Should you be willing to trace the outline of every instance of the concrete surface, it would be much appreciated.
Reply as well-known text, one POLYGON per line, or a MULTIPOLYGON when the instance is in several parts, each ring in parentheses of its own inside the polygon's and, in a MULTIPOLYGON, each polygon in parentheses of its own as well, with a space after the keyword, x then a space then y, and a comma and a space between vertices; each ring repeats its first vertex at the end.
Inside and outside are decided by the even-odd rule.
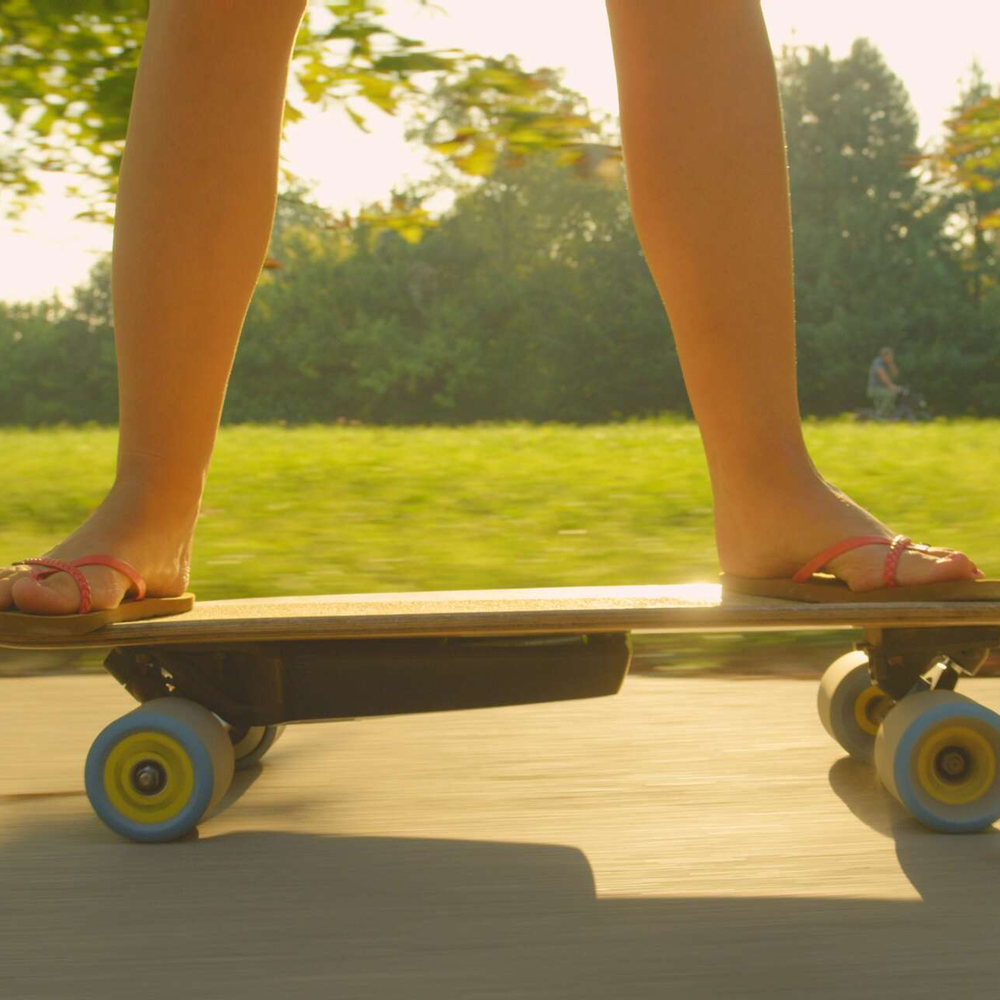
MULTIPOLYGON (((221 811, 179 844, 142 846, 123 842, 96 821, 82 792, 82 766, 90 741, 132 702, 108 676, 0 679, 0 997, 9 1000, 112 998, 435 998, 742 998, 993 997, 1000 988, 1000 933, 997 928, 1000 844, 995 831, 960 838, 931 833, 906 816, 877 783, 872 770, 848 760, 823 732, 815 713, 815 682, 780 679, 730 680, 633 676, 616 699, 291 727, 262 765, 238 778, 221 811)), ((1000 710, 1000 680, 965 683, 964 692, 1000 710)))

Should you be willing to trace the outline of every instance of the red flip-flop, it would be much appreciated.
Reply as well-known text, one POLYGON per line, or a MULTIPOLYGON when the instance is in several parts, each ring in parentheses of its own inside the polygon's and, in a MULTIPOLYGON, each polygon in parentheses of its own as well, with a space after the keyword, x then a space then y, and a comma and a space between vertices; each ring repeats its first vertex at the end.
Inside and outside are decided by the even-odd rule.
POLYGON ((854 537, 836 544, 820 553, 807 563, 790 579, 747 578, 721 574, 723 592, 815 603, 857 603, 975 601, 1000 602, 1000 581, 983 579, 950 581, 915 585, 898 585, 896 574, 900 555, 907 549, 927 551, 929 546, 912 543, 906 536, 897 535, 892 540, 877 536, 854 537), (833 559, 851 549, 874 544, 889 546, 883 572, 883 587, 860 592, 853 591, 842 581, 832 575, 819 572, 833 559))
POLYGON ((4 636, 17 637, 66 637, 88 633, 111 623, 178 614, 191 610, 195 602, 194 594, 186 593, 176 597, 158 598, 147 598, 145 581, 131 564, 108 555, 94 554, 67 561, 46 557, 37 557, 21 560, 13 564, 45 567, 31 572, 35 580, 44 580, 58 572, 65 572, 73 578, 79 590, 80 601, 77 613, 61 615, 30 614, 14 611, 0 611, 0 645, 4 636), (92 595, 90 585, 79 567, 104 564, 129 578, 132 585, 126 599, 116 608, 97 611, 91 611, 92 595))

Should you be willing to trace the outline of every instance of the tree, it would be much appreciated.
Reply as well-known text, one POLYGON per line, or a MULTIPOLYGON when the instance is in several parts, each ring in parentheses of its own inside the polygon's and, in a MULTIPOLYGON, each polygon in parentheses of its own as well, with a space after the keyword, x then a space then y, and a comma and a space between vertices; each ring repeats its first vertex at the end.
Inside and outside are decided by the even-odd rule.
MULTIPOLYGON (((80 216, 109 222, 149 0, 0 0, 0 108, 12 121, 8 145, 0 158, 0 180, 10 199, 8 213, 18 214, 40 190, 39 174, 54 170, 98 180, 99 193, 80 216)), ((490 126, 457 134, 437 144, 437 151, 464 172, 480 176, 489 165, 482 152, 501 141, 527 152, 558 148, 582 161, 587 150, 575 148, 591 125, 580 116, 562 116, 537 107, 537 96, 546 92, 547 78, 510 64, 454 50, 430 51, 419 41, 399 35, 382 21, 384 11, 375 0, 329 0, 307 12, 295 44, 292 70, 304 103, 340 106, 362 130, 366 122, 360 109, 370 105, 388 114, 416 113, 428 96, 422 85, 425 74, 456 89, 485 114, 490 126)), ((395 228, 409 238, 418 238, 429 217, 394 206, 376 220, 376 228, 395 228)), ((288 103, 285 122, 293 122, 303 115, 299 105, 288 103)), ((430 0, 413 0, 426 7, 430 0)))
POLYGON ((416 125, 406 134, 409 139, 419 138, 434 151, 445 154, 457 172, 480 176, 490 176, 497 166, 520 167, 533 152, 556 150, 558 164, 575 166, 579 177, 603 172, 614 179, 621 156, 621 147, 607 134, 608 122, 595 120, 584 97, 562 86, 559 72, 543 68, 528 76, 513 55, 500 60, 486 59, 468 67, 461 77, 442 78, 417 112, 416 125))
POLYGON ((982 68, 977 62, 971 67, 970 80, 953 110, 955 116, 945 123, 948 129, 943 147, 930 157, 943 177, 955 185, 976 195, 990 195, 976 203, 975 226, 982 230, 1000 229, 1000 107, 1000 92, 993 94, 991 86, 986 82, 982 68))
POLYGON ((917 381, 937 410, 954 412, 973 400, 995 412, 996 376, 992 363, 995 339, 979 323, 965 295, 960 265, 942 231, 948 213, 918 181, 917 122, 902 83, 890 72, 880 54, 866 40, 858 40, 845 60, 833 60, 828 49, 784 50, 780 73, 788 147, 795 246, 799 361, 804 405, 814 413, 837 413, 862 403, 867 365, 884 343, 895 346, 907 379, 917 381))
MULTIPOLYGON (((479 420, 598 421, 688 408, 676 353, 633 226, 619 165, 601 154, 593 171, 565 164, 560 147, 524 156, 458 93, 442 89, 425 106, 427 142, 469 126, 496 137, 491 173, 477 178, 443 161, 436 182, 392 193, 401 214, 422 211, 427 198, 450 190, 456 199, 420 240, 384 224, 387 210, 372 205, 353 218, 336 217, 311 201, 305 185, 292 185, 281 195, 270 253, 276 267, 266 271, 251 305, 225 411, 225 421, 469 422, 479 420)), ((868 362, 885 342, 896 346, 906 379, 926 390, 938 414, 1000 413, 1000 358, 995 285, 977 302, 967 276, 971 243, 955 230, 956 207, 969 193, 927 184, 906 93, 869 43, 858 42, 844 61, 817 49, 786 53, 781 68, 792 187, 801 401, 805 414, 839 413, 862 403, 868 362)), ((115 380, 107 264, 103 264, 66 305, 0 306, 0 420, 17 424, 114 419, 115 380)), ((589 109, 553 75, 534 98, 537 109, 589 117, 589 109)), ((596 127, 587 137, 599 151, 614 147, 611 134, 596 127)))
POLYGON ((335 420, 340 418, 379 422, 457 422, 516 419, 589 421, 686 407, 686 400, 667 321, 638 244, 622 184, 578 175, 551 152, 533 157, 521 166, 501 165, 483 182, 467 187, 423 241, 414 245, 388 232, 373 240, 367 224, 321 230, 293 227, 272 251, 288 264, 263 279, 247 320, 226 409, 226 420, 335 420))
MULTIPOLYGON (((936 183, 949 213, 949 226, 954 235, 954 247, 968 277, 971 297, 981 310, 985 309, 987 296, 997 287, 1000 270, 1000 249, 996 235, 1000 227, 1000 96, 994 96, 979 64, 973 64, 968 82, 960 95, 959 103, 952 109, 954 116, 945 123, 947 131, 938 150, 921 158, 930 164, 932 181, 936 183)), ((1000 315, 999 309, 993 311, 994 316, 1000 315)))
POLYGON ((93 268, 88 283, 77 289, 69 306, 56 299, 46 302, 7 305, 0 302, 0 397, 3 401, 1 422, 33 426, 63 422, 80 423, 92 420, 111 424, 117 419, 117 386, 113 329, 110 314, 110 261, 104 260, 93 268))

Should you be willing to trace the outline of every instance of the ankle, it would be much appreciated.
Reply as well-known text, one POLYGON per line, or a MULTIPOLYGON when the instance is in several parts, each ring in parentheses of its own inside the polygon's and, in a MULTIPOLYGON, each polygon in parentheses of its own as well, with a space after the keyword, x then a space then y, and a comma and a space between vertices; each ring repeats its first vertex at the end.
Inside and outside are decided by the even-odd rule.
POLYGON ((781 516, 783 511, 811 509, 817 505, 826 503, 837 490, 823 479, 809 461, 795 465, 779 463, 751 468, 746 466, 711 470, 711 481, 717 516, 729 519, 749 519, 751 524, 758 523, 761 517, 767 515, 781 516))
POLYGON ((808 492, 824 482, 812 462, 800 433, 785 436, 772 434, 737 435, 731 431, 725 436, 703 433, 707 463, 714 488, 733 495, 752 495, 757 492, 772 492, 779 491, 808 492))
POLYGON ((155 523, 160 531, 191 532, 199 514, 201 499, 201 484, 184 483, 176 481, 165 482, 119 474, 108 494, 107 503, 112 506, 127 513, 130 518, 146 523, 155 523))

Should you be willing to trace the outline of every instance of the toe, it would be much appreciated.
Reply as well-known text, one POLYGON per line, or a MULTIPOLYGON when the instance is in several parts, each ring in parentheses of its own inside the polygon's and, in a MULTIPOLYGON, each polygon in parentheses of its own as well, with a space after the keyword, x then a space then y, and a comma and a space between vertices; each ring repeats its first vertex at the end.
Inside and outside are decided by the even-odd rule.
MULTIPOLYGON (((20 611, 33 614, 74 614, 79 612, 81 601, 80 591, 73 577, 64 572, 57 572, 38 580, 27 570, 14 578, 9 587, 13 605, 20 611)), ((89 609, 95 611, 116 607, 124 597, 129 580, 112 570, 101 567, 81 570, 90 585, 91 601, 89 609)), ((0 588, 5 583, 0 579, 0 588)))
POLYGON ((27 572, 16 577, 10 588, 12 600, 17 609, 23 612, 33 614, 71 614, 78 611, 80 604, 80 597, 78 589, 73 579, 65 573, 58 573, 44 580, 37 580, 27 572))
POLYGON ((28 575, 28 571, 25 567, 14 566, 0 567, 0 611, 9 610, 15 606, 12 594, 14 583, 20 578, 28 575))
POLYGON ((979 573, 971 559, 962 552, 943 548, 930 548, 924 551, 907 551, 901 560, 897 572, 897 581, 901 585, 974 579, 979 573))
MULTIPOLYGON (((906 586, 974 579, 980 574, 971 559, 963 553, 950 549, 924 546, 905 550, 901 555, 896 570, 896 583, 900 586, 906 586)), ((860 592, 877 589, 884 587, 884 572, 885 548, 872 546, 849 551, 829 564, 828 569, 846 582, 850 589, 860 592)))

